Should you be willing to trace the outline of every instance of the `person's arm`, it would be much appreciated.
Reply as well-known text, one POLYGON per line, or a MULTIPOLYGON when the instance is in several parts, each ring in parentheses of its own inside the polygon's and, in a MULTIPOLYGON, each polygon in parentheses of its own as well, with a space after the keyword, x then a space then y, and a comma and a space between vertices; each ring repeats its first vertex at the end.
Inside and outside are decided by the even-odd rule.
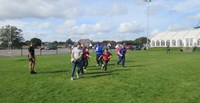
POLYGON ((120 51, 119 49, 118 53, 121 57, 122 56, 120 52, 120 51))
POLYGON ((112 54, 110 53, 108 58, 111 58, 112 56, 112 54))
POLYGON ((97 59, 100 60, 101 59, 103 55, 102 55, 97 59))
POLYGON ((92 58, 90 55, 86 54, 87 57, 92 58))

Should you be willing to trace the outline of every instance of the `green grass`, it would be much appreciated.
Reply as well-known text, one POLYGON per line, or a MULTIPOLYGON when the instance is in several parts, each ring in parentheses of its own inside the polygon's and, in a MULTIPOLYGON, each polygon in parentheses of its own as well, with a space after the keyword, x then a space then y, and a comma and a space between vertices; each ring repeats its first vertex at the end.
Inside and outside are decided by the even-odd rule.
POLYGON ((27 57, 0 58, 0 103, 200 103, 200 55, 198 52, 192 53, 181 53, 177 51, 172 51, 171 54, 166 54, 166 51, 129 51, 127 54, 125 70, 120 66, 114 67, 117 58, 114 52, 113 57, 109 63, 107 74, 94 65, 96 64, 94 54, 92 54, 94 58, 90 60, 86 74, 82 78, 71 81, 70 79, 71 65, 69 55, 52 55, 38 56, 37 58, 36 71, 39 73, 35 75, 29 75, 27 57))

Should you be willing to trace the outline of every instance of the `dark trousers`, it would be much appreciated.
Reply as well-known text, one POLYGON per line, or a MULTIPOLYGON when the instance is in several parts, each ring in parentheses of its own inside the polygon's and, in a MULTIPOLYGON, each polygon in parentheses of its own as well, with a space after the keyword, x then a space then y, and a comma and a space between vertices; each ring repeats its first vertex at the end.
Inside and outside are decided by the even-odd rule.
POLYGON ((100 54, 96 54, 96 60, 98 65, 99 65, 103 64, 102 57, 100 59, 98 58, 102 55, 100 54))
POLYGON ((72 62, 72 68, 71 77, 74 77, 74 72, 75 74, 76 67, 78 67, 78 74, 80 74, 81 70, 81 61, 75 61, 77 62, 72 62))
POLYGON ((107 67, 109 60, 104 60, 103 63, 104 61, 103 69, 104 67, 106 72, 107 71, 107 67))
POLYGON ((83 59, 83 66, 84 68, 82 69, 86 69, 88 65, 88 59, 83 59))
POLYGON ((167 53, 170 53, 170 49, 167 49, 167 53))
POLYGON ((120 56, 119 61, 118 59, 117 66, 121 61, 122 63, 122 67, 126 66, 125 65, 125 56, 120 56))

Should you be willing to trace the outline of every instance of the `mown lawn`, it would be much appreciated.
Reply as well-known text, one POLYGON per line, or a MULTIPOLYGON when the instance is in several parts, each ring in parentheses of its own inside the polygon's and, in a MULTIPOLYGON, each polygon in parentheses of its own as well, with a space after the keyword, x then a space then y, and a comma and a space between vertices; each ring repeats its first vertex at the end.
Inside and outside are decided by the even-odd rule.
POLYGON ((28 61, 26 57, 0 58, 0 103, 200 103, 200 52, 190 53, 182 53, 174 51, 167 55, 165 51, 130 51, 127 53, 126 66, 123 70, 120 66, 114 66, 117 59, 115 52, 109 64, 107 73, 101 70, 100 67, 96 67, 95 56, 90 60, 88 69, 81 79, 70 80, 71 65, 69 55, 53 55, 37 56, 36 71, 39 73, 35 75, 30 75, 28 69, 28 61))

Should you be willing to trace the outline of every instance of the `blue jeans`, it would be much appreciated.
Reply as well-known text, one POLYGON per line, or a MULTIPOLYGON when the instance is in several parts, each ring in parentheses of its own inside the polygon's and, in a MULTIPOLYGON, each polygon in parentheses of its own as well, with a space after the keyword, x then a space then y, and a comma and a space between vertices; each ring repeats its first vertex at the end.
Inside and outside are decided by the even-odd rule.
POLYGON ((125 63, 125 56, 119 56, 119 61, 118 59, 117 66, 121 61, 122 63, 122 67, 124 67, 125 63))
POLYGON ((97 64, 102 65, 103 63, 103 58, 101 57, 99 61, 99 57, 103 54, 96 54, 96 58, 97 64))
POLYGON ((79 61, 75 61, 77 62, 72 62, 72 68, 71 77, 74 77, 74 72, 75 74, 76 67, 78 67, 78 74, 80 74, 81 68, 81 62, 79 61))

